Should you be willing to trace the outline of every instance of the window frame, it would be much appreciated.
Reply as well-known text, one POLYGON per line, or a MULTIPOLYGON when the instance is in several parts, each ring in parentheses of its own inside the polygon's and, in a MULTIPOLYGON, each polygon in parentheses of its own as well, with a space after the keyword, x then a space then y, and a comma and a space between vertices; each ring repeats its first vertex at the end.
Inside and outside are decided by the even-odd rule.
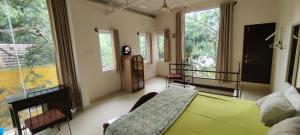
POLYGON ((145 38, 145 49, 146 53, 145 51, 146 55, 146 60, 142 55, 144 62, 145 63, 149 63, 150 61, 149 57, 150 59, 150 52, 148 38, 147 33, 138 33, 138 42, 139 46, 140 56, 142 54, 141 51, 141 47, 140 36, 144 36, 145 38))
POLYGON ((164 61, 165 57, 164 58, 165 51, 164 44, 165 38, 165 34, 163 33, 159 33, 157 36, 158 50, 158 57, 160 61, 164 61), (159 56, 160 50, 160 36, 163 36, 163 49, 164 47, 163 53, 163 57, 162 58, 159 56))
MULTIPOLYGON (((49 14, 44 18, 37 18, 43 20, 44 25, 36 24, 36 21, 30 20, 30 21, 36 28, 36 29, 41 31, 41 29, 49 26, 49 29, 45 29, 43 30, 48 31, 43 38, 47 40, 47 43, 52 43, 47 47, 51 47, 51 50, 47 49, 45 52, 53 53, 54 61, 46 64, 40 64, 36 65, 32 64, 29 66, 32 66, 30 70, 42 75, 42 78, 36 78, 36 80, 41 81, 50 81, 50 83, 36 82, 25 82, 25 77, 29 75, 31 71, 23 71, 28 69, 28 65, 26 66, 21 62, 24 55, 25 55, 29 52, 28 49, 38 45, 39 43, 35 42, 36 40, 23 43, 23 41, 19 42, 20 41, 3 42, 1 44, 14 46, 12 48, 13 52, 17 52, 19 47, 17 46, 23 46, 21 51, 26 50, 21 54, 14 57, 16 58, 8 58, 10 59, 14 59, 13 63, 17 66, 8 66, 6 65, 2 67, 5 71, 4 72, 11 70, 10 68, 15 68, 12 70, 17 70, 13 74, 9 74, 9 80, 18 80, 19 83, 13 84, 17 86, 16 88, 10 88, 9 83, 6 87, 5 85, 0 86, 0 89, 4 89, 5 91, 9 91, 8 95, 3 93, 3 96, 16 95, 27 93, 31 91, 36 91, 53 87, 58 86, 61 82, 61 71, 60 66, 61 64, 59 60, 57 46, 57 34, 55 28, 54 22, 53 11, 51 7, 51 1, 47 0, 42 3, 43 8, 39 10, 40 11, 49 14), (36 72, 38 70, 43 72, 36 72), (29 47, 23 47, 27 45, 29 47), (16 91, 10 91, 14 89, 16 91)), ((11 124, 11 121, 2 125, 2 120, 1 123, 1 127, 5 128, 4 134, 11 134, 16 133, 13 127, 13 121, 11 124), (6 127, 8 123, 10 127, 6 127)), ((29 24, 26 20, 24 23, 23 21, 21 25, 26 31, 32 28, 27 29, 28 26, 23 24, 29 24)), ((9 38, 16 38, 17 36, 17 32, 21 32, 23 31, 14 32, 13 36, 9 38)), ((27 33, 18 35, 18 36, 22 37, 25 35, 30 35, 31 31, 27 33)), ((5 19, 13 20, 11 16, 9 17, 6 16, 5 19)), ((6 105, 2 108, 7 108, 7 112, 10 113, 6 105)), ((14 26, 11 29, 17 28, 21 26, 14 26)), ((6 111, 6 109, 2 109, 1 113, 6 111)), ((26 114, 26 110, 20 114, 26 114)), ((43 42, 42 45, 45 46, 46 42, 43 42)), ((16 9, 17 13, 21 9, 16 9)), ((35 9, 34 11, 29 11, 30 13, 34 13, 35 9)), ((11 35, 11 30, 6 29, 9 31, 11 35)), ((42 51, 35 51, 38 52, 44 52, 42 51)), ((24 7, 17 4, 20 7, 24 7)), ((4 11, 8 11, 5 8, 4 11)), ((10 116, 8 119, 11 120, 10 116)), ((8 6, 8 4, 3 6, 8 6)), ((28 17, 25 18, 28 19, 28 17)), ((40 109, 40 107, 37 108, 40 109)))
POLYGON ((102 72, 105 72, 116 71, 116 62, 115 47, 114 39, 113 30, 109 29, 102 29, 97 32, 98 36, 99 52, 100 50, 99 54, 100 52, 100 66, 102 70, 102 72), (106 69, 102 67, 104 67, 103 64, 103 60, 102 58, 103 54, 101 52, 101 43, 100 34, 104 34, 102 33, 107 33, 105 34, 109 33, 111 37, 112 54, 112 59, 113 57, 112 62, 113 64, 111 69, 106 69))

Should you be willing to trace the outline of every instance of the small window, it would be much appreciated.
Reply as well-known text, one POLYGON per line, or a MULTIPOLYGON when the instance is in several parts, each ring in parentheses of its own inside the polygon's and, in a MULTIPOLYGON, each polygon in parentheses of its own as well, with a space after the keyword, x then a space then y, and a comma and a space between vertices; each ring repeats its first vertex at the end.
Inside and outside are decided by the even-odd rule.
POLYGON ((102 67, 102 71, 110 71, 115 69, 114 53, 113 52, 114 48, 113 41, 113 36, 112 31, 108 30, 101 30, 100 32, 99 30, 99 35, 100 49, 101 57, 102 67))
POLYGON ((146 34, 141 34, 140 32, 139 37, 139 39, 140 53, 144 60, 144 62, 147 62, 148 60, 148 51, 147 42, 147 38, 146 34))
POLYGON ((164 34, 159 34, 158 39, 158 45, 159 55, 159 59, 162 60, 164 59, 164 34))

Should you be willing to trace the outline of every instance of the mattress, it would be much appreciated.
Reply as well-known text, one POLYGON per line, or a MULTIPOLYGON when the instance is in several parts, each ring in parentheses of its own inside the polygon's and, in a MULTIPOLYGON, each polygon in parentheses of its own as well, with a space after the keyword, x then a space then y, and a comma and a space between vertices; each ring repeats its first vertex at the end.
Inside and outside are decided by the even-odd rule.
POLYGON ((203 93, 199 93, 181 115, 165 133, 165 135, 266 135, 269 128, 265 126, 260 121, 259 109, 256 107, 255 102, 228 97, 210 94, 203 93))

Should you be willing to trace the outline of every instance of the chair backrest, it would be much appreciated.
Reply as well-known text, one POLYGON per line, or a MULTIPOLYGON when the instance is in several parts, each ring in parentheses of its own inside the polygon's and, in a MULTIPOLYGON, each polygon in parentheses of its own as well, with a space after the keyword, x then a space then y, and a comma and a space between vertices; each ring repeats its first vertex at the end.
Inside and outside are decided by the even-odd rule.
MULTIPOLYGON (((68 96, 66 91, 68 87, 61 85, 59 86, 50 88, 42 90, 36 91, 31 91, 28 93, 27 94, 27 98, 31 98, 33 99, 32 102, 29 102, 27 103, 31 105, 27 105, 32 107, 28 108, 29 118, 31 126, 32 126, 33 121, 32 119, 33 117, 38 115, 44 118, 40 119, 38 119, 38 123, 45 123, 46 119, 56 119, 58 118, 59 114, 55 114, 58 112, 54 112, 54 115, 47 115, 46 117, 44 112, 46 112, 50 111, 47 103, 51 103, 54 100, 59 96, 61 96, 60 101, 62 102, 58 102, 61 104, 60 107, 52 108, 50 109, 57 109, 59 110, 67 116, 69 116, 64 113, 67 113, 69 108, 68 107, 68 96)), ((54 105, 50 106, 53 107, 53 106, 54 105)))
POLYGON ((182 75, 185 69, 192 69, 193 68, 192 65, 188 64, 178 64, 170 63, 169 66, 169 74, 178 74, 182 75))

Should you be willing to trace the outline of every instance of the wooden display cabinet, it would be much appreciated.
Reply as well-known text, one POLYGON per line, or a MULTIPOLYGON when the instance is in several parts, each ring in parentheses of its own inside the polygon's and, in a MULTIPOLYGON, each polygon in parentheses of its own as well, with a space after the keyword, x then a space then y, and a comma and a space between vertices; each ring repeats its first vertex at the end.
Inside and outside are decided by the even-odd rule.
POLYGON ((145 85, 144 72, 144 64, 143 59, 141 55, 137 55, 131 56, 133 55, 129 55, 127 56, 123 56, 122 61, 122 68, 123 66, 122 75, 122 89, 125 91, 133 93, 134 92, 144 89, 145 85))

